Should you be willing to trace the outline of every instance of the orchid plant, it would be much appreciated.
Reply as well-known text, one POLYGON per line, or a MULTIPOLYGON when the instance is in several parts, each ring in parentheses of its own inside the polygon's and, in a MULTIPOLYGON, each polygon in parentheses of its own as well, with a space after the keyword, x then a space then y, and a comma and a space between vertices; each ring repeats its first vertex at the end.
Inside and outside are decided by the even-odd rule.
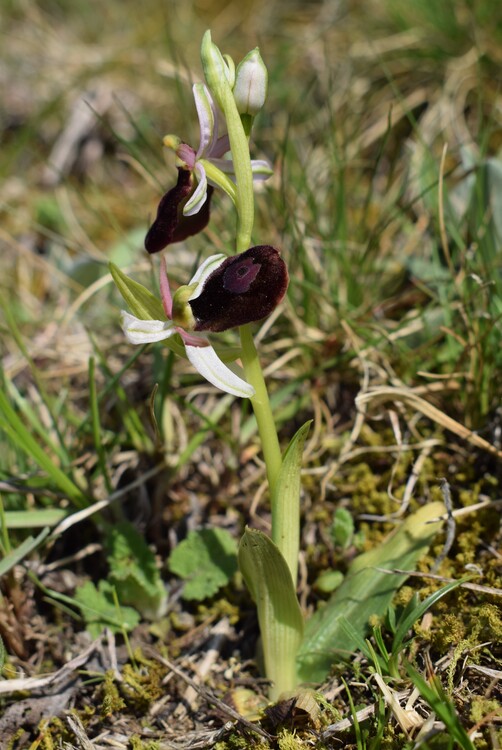
POLYGON ((303 633, 303 620, 295 593, 299 547, 299 474, 303 444, 308 426, 299 432, 283 460, 271 407, 250 324, 269 315, 285 296, 289 280, 287 268, 278 250, 270 245, 250 246, 254 217, 253 185, 273 173, 267 161, 250 159, 249 141, 254 119, 266 100, 267 71, 257 48, 251 51, 236 68, 229 56, 223 57, 207 31, 202 41, 201 54, 206 82, 193 85, 194 100, 200 126, 200 142, 196 150, 173 134, 162 139, 165 147, 175 151, 178 181, 160 200, 155 219, 145 237, 145 249, 152 255, 201 231, 209 222, 212 191, 220 188, 231 200, 237 212, 236 255, 228 257, 220 253, 207 258, 187 284, 171 292, 165 255, 160 259, 160 299, 111 264, 111 273, 130 310, 122 312, 122 327, 130 344, 145 344, 162 341, 188 360, 203 377, 222 391, 251 400, 259 430, 272 501, 272 538, 248 528, 240 544, 239 559, 242 573, 258 607, 266 673, 272 682, 272 698, 297 685, 296 657, 303 633), (241 367, 224 363, 210 342, 209 335, 239 326, 241 367))
MULTIPOLYGON (((267 177, 272 171, 266 161, 250 159, 249 142, 255 117, 265 103, 268 73, 257 48, 249 52, 236 68, 230 56, 223 56, 207 31, 202 41, 201 56, 206 83, 194 84, 193 93, 200 129, 200 141, 197 151, 173 134, 164 137, 164 146, 175 151, 178 181, 160 200, 155 219, 144 240, 147 253, 154 254, 201 231, 209 221, 212 190, 220 189, 230 198, 237 215, 235 255, 213 254, 205 260, 187 284, 171 292, 165 255, 160 260, 160 300, 145 287, 131 279, 111 263, 111 273, 130 310, 122 312, 122 327, 130 344, 147 344, 161 341, 179 355, 187 357, 196 370, 214 386, 236 397, 249 398, 256 418, 270 492, 272 519, 271 536, 247 527, 239 545, 239 564, 245 581, 257 605, 265 673, 271 682, 270 696, 273 700, 297 687, 299 680, 323 675, 329 668, 330 650, 345 641, 347 651, 355 642, 347 638, 348 626, 341 621, 348 607, 360 607, 363 614, 357 636, 360 640, 372 605, 366 594, 362 600, 359 592, 374 592, 380 612, 394 591, 387 581, 374 578, 375 563, 360 555, 352 584, 342 586, 338 609, 326 606, 320 618, 312 617, 304 638, 304 622, 296 594, 300 536, 300 475, 303 447, 309 427, 309 422, 299 429, 283 454, 250 324, 269 315, 284 298, 288 285, 288 271, 278 249, 266 244, 253 246, 251 240, 254 221, 254 183, 267 177), (227 364, 229 352, 221 359, 208 337, 238 326, 240 332, 240 365, 227 364), (321 654, 327 654, 327 663, 318 660, 321 654)), ((393 567, 396 547, 402 557, 411 548, 410 566, 421 548, 407 528, 379 559, 379 567, 393 567)), ((424 520, 410 524, 421 540, 429 540, 437 527, 426 525, 439 511, 436 503, 424 520)))

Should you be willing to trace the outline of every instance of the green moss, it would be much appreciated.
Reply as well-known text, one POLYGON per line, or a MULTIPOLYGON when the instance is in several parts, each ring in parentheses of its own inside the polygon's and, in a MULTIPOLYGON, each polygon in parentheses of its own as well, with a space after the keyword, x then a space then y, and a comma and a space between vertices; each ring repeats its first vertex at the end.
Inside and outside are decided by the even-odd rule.
POLYGON ((133 706, 138 712, 145 712, 152 703, 160 698, 163 694, 162 680, 165 672, 164 668, 156 662, 148 662, 144 660, 147 669, 141 673, 128 664, 124 666, 122 674, 124 679, 120 686, 120 688, 129 706, 133 706))
POLYGON ((489 699, 479 695, 474 697, 473 695, 469 715, 470 720, 475 724, 480 724, 484 723, 485 717, 494 716, 499 716, 501 711, 501 703, 495 699, 489 699))
POLYGON ((466 625, 461 614, 448 612, 440 618, 440 628, 437 633, 435 640, 435 645, 443 654, 453 644, 457 644, 463 641, 466 635, 466 625))
POLYGON ((19 728, 15 733, 8 741, 5 747, 5 750, 13 750, 16 746, 18 740, 22 738, 22 736, 26 733, 24 729, 23 728, 19 728))
POLYGON ((115 681, 114 675, 112 671, 106 671, 105 678, 102 687, 103 695, 100 713, 102 718, 116 714, 126 706, 125 702, 119 693, 119 691, 115 681))
POLYGON ((308 745, 303 741, 293 732, 287 730, 283 730, 278 734, 277 743, 279 750, 304 750, 308 745))
POLYGON ((413 588, 410 586, 403 585, 399 590, 394 598, 394 606, 405 607, 409 603, 415 592, 413 588))
POLYGON ((237 734, 232 735, 224 742, 219 742, 214 745, 214 750, 247 750, 251 746, 255 750, 270 750, 270 745, 262 740, 251 744, 248 737, 235 733, 237 734))
POLYGON ((492 639, 496 641, 502 640, 502 619, 500 609, 496 606, 488 603, 481 606, 478 613, 478 621, 480 624, 480 633, 483 639, 492 639))
POLYGON ((137 735, 132 735, 129 740, 129 746, 130 750, 157 750, 161 747, 160 743, 152 740, 144 741, 137 735))

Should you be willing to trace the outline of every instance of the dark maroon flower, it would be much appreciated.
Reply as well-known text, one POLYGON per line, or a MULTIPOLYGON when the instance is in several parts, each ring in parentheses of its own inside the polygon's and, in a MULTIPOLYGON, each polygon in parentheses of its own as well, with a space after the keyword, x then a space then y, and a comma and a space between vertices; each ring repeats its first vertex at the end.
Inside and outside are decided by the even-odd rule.
POLYGON ((169 245, 183 240, 202 231, 208 225, 210 213, 210 202, 213 189, 212 185, 207 187, 207 198, 198 212, 188 216, 183 214, 183 208, 194 191, 195 187, 191 171, 183 168, 178 168, 178 180, 176 186, 171 189, 162 197, 157 210, 157 215, 145 238, 145 248, 151 254, 159 252, 169 245))
POLYGON ((253 247, 241 254, 227 258, 219 265, 203 283, 198 294, 188 300, 195 320, 195 331, 219 332, 251 322, 260 320, 269 315, 282 300, 287 290, 289 279, 287 268, 277 249, 271 246, 264 245, 253 247))

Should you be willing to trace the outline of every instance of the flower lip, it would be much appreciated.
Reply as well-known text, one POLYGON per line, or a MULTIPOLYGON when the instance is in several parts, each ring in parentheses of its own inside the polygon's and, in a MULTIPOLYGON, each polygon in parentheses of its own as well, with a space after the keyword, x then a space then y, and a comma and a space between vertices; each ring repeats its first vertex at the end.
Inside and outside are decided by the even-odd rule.
MULTIPOLYGON (((197 151, 175 135, 164 136, 163 142, 165 147, 175 151, 178 169, 178 180, 176 185, 163 196, 158 206, 156 217, 145 237, 145 248, 151 254, 159 252, 170 244, 182 241, 202 231, 208 225, 210 214, 210 200, 215 186, 222 188, 230 197, 234 197, 235 189, 232 180, 235 170, 232 159, 222 157, 230 150, 229 137, 225 130, 223 116, 205 84, 200 83, 193 86, 193 94, 199 121, 200 133, 200 141, 197 151)), ((261 181, 268 178, 273 172, 265 160, 251 160, 253 181, 261 181)))
POLYGON ((224 259, 203 282, 195 295, 188 300, 195 318, 195 331, 219 332, 251 322, 257 321, 269 315, 283 299, 287 289, 289 278, 286 266, 277 249, 271 246, 265 245, 252 247, 244 253, 224 259))
POLYGON ((144 241, 145 249, 151 254, 159 252, 170 244, 179 242, 203 230, 209 221, 210 213, 210 201, 213 190, 212 186, 207 186, 207 198, 198 213, 190 216, 184 216, 182 212, 183 207, 189 199, 193 192, 193 180, 190 170, 178 168, 178 178, 176 186, 168 191, 162 198, 158 206, 156 218, 148 231, 144 241))

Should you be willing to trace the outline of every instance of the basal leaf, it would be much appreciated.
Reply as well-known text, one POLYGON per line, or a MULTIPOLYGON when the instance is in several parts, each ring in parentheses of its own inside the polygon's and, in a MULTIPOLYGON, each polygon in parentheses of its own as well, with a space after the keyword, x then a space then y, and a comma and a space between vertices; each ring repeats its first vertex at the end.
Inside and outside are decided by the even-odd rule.
POLYGON ((444 506, 439 501, 427 505, 409 517, 388 540, 378 547, 357 557, 351 566, 345 579, 324 607, 307 622, 305 638, 299 653, 299 672, 301 680, 319 682, 325 679, 333 663, 357 648, 357 644, 340 622, 342 615, 356 630, 363 637, 367 631, 369 618, 373 615, 384 615, 395 593, 407 578, 405 574, 383 572, 390 569, 414 570, 419 560, 427 551, 435 535, 443 527, 441 522, 430 523, 444 512, 444 506))
POLYGON ((302 640, 304 624, 295 589, 288 565, 277 547, 268 536, 257 530, 247 528, 239 545, 239 566, 246 583, 257 606, 266 674, 273 682, 270 697, 275 701, 281 692, 292 690, 297 686, 296 655, 302 640))
POLYGON ((273 540, 281 552, 288 565, 294 583, 296 586, 299 552, 299 541, 300 489, 300 479, 303 449, 305 440, 312 421, 308 421, 293 436, 284 455, 272 502, 272 518, 273 540))

